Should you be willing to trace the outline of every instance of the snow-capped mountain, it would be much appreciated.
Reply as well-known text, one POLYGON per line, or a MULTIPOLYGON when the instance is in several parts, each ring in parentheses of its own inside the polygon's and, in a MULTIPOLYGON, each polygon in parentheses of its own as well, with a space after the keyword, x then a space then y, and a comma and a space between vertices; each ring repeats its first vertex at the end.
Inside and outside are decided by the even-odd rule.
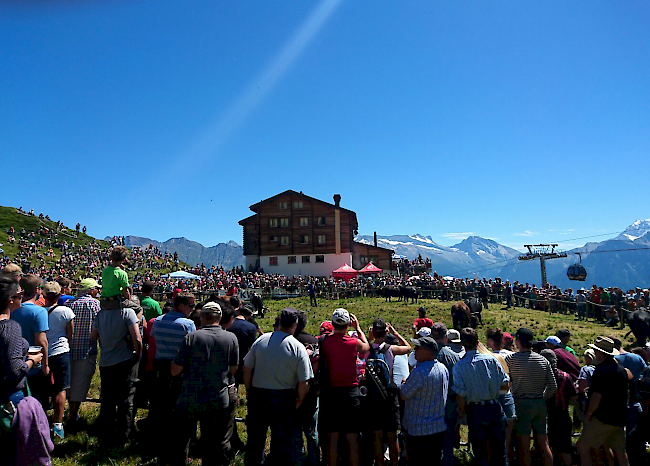
POLYGON ((616 239, 627 239, 631 241, 634 241, 643 236, 650 231, 650 219, 646 219, 644 220, 638 220, 633 223, 626 228, 616 239))

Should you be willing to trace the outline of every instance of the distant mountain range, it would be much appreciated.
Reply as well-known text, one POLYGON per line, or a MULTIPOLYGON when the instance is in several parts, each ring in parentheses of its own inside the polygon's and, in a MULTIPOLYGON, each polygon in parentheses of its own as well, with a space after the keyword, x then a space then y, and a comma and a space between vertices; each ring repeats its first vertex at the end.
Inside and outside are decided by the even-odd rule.
MULTIPOLYGON (((595 283, 602 286, 616 286, 627 289, 637 286, 650 287, 650 219, 635 221, 616 237, 600 242, 590 242, 581 247, 567 251, 568 258, 547 260, 547 276, 550 283, 565 288, 589 287, 595 283), (586 282, 571 282, 566 275, 567 268, 574 262, 579 262, 578 252, 582 253, 582 263, 588 274, 586 282)), ((378 236, 378 246, 394 250, 397 255, 411 259, 421 256, 432 261, 432 270, 440 274, 461 277, 500 277, 505 280, 542 284, 539 261, 518 261, 520 251, 500 244, 493 240, 471 236, 452 246, 444 246, 437 243, 429 236, 414 234, 406 235, 378 236)), ((218 265, 228 268, 245 264, 242 247, 234 241, 207 247, 185 238, 173 238, 162 243, 148 238, 127 236, 125 242, 127 246, 147 246, 151 243, 162 251, 178 252, 180 260, 193 265, 202 263, 207 266, 218 265)), ((372 245, 375 241, 370 235, 359 235, 354 239, 359 242, 372 245)))
POLYGON ((234 241, 229 241, 226 243, 220 243, 214 246, 206 247, 199 243, 183 237, 179 238, 172 238, 164 242, 160 242, 152 239, 135 236, 125 236, 125 245, 129 247, 139 246, 140 247, 147 247, 151 244, 163 252, 168 252, 172 254, 178 251, 179 259, 184 262, 193 265, 204 264, 209 267, 213 265, 222 266, 227 269, 245 264, 245 259, 243 255, 243 247, 234 241))

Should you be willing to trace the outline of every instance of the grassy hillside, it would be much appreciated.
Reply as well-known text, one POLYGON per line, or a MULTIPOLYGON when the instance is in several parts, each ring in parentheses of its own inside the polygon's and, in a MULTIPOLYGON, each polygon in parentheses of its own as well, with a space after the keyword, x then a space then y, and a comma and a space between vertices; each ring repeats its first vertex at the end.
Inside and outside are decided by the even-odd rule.
MULTIPOLYGON (((47 240, 46 236, 37 234, 40 228, 47 228, 57 234, 55 243, 67 241, 69 244, 73 243, 77 246, 87 246, 95 241, 101 248, 106 250, 110 248, 110 243, 104 240, 96 239, 91 236, 81 232, 77 233, 72 225, 72 229, 64 227, 57 232, 57 225, 55 221, 39 218, 38 214, 34 216, 19 213, 16 208, 0 206, 0 246, 4 251, 4 255, 13 260, 19 251, 18 242, 21 230, 25 229, 26 233, 34 232, 37 236, 29 241, 36 243, 40 240, 47 240), (9 243, 9 230, 13 225, 16 243, 9 243)), ((54 257, 45 256, 48 247, 38 248, 38 252, 44 255, 44 263, 49 267, 55 264, 62 257, 60 248, 53 247, 54 257)), ((129 277, 145 270, 139 269, 134 271, 128 270, 129 277)), ((39 262, 35 257, 29 260, 33 267, 39 262)), ((157 271, 161 274, 171 272, 170 268, 157 271)), ((81 273, 77 271, 76 278, 80 278, 81 273)), ((181 263, 181 267, 186 267, 185 263, 181 263)))
MULTIPOLYGON (((286 307, 292 306, 307 311, 310 320, 307 329, 309 333, 318 334, 318 327, 323 320, 329 320, 334 309, 340 307, 344 307, 357 316, 364 330, 368 329, 375 317, 381 316, 395 327, 405 338, 410 338, 412 321, 417 317, 416 305, 397 303, 386 303, 380 298, 363 298, 327 301, 321 300, 318 307, 311 308, 308 297, 288 300, 264 302, 271 310, 264 319, 259 319, 260 326, 266 331, 270 331, 277 312, 286 307)), ((513 334, 522 325, 533 330, 537 338, 541 339, 553 334, 560 328, 569 328, 573 336, 570 344, 580 356, 582 363, 582 355, 588 344, 593 342, 598 335, 615 334, 622 338, 624 332, 607 328, 592 322, 577 322, 569 315, 549 315, 539 311, 517 308, 507 311, 496 305, 491 305, 491 309, 483 313, 485 326, 479 329, 480 340, 485 341, 485 329, 490 326, 497 326, 513 334)), ((86 432, 68 436, 64 441, 56 440, 54 464, 72 466, 96 464, 105 465, 118 465, 157 464, 155 460, 146 456, 147 450, 139 445, 114 450, 107 456, 97 455, 98 438, 91 432, 100 409, 97 404, 85 403, 82 408, 82 415, 88 419, 90 435, 86 432)), ((433 300, 422 300, 419 305, 424 305, 433 321, 443 321, 451 328, 450 303, 433 300)), ((93 384, 91 397, 99 398, 99 376, 97 371, 93 384)), ((460 465, 469 465, 468 457, 464 449, 457 452, 460 465)), ((239 422, 238 427, 242 440, 246 441, 246 430, 243 424, 239 422)), ((238 416, 246 417, 246 405, 238 407, 238 416)), ((237 456, 232 465, 243 465, 243 456, 237 456)), ((139 410, 138 419, 146 418, 147 410, 139 410)), ((461 431, 464 441, 468 437, 465 426, 461 431)), ((195 459, 192 464, 199 464, 199 460, 195 459)), ((153 448, 150 444, 145 448, 153 448)))

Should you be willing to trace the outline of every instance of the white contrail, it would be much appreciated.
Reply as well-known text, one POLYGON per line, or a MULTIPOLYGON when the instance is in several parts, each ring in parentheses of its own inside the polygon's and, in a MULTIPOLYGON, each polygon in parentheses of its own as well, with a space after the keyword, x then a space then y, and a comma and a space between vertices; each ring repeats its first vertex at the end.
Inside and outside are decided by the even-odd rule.
POLYGON ((214 156, 224 142, 230 135, 245 119, 265 95, 274 87, 326 23, 342 0, 322 0, 282 49, 278 55, 249 87, 243 95, 224 113, 213 122, 208 129, 189 149, 184 160, 193 163, 196 167, 207 158, 214 156))

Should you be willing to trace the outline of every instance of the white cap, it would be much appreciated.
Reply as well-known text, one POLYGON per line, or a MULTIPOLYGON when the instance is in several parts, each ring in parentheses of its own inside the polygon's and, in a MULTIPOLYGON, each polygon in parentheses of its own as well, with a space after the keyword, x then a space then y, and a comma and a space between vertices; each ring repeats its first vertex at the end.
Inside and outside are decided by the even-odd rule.
POLYGON ((333 312, 332 317, 332 323, 338 325, 345 325, 350 323, 350 316, 348 311, 342 308, 338 308, 333 312))
POLYGON ((421 327, 417 332, 417 336, 420 337, 427 337, 431 335, 431 328, 427 327, 421 327))

